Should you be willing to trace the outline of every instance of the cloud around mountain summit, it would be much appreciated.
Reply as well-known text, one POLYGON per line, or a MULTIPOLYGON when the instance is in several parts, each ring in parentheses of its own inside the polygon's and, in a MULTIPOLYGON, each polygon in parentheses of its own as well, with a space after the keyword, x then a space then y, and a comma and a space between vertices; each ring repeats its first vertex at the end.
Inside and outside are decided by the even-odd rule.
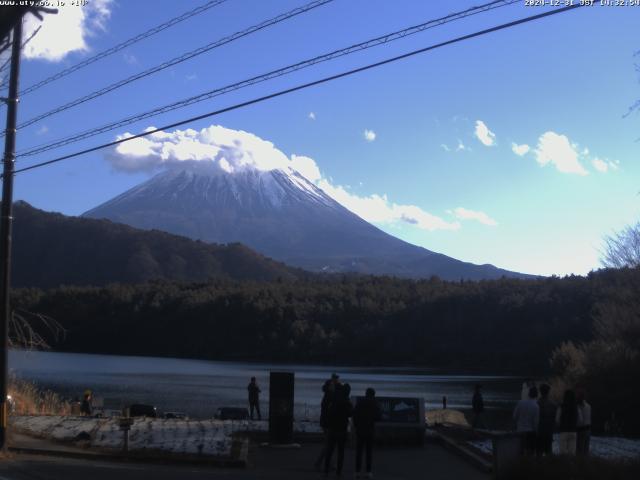
MULTIPOLYGON (((183 168, 189 162, 209 167, 214 174, 232 174, 252 169, 267 171, 278 169, 288 171, 295 170, 338 202, 365 220, 379 224, 408 224, 427 231, 444 230, 458 230, 462 224, 456 219, 449 221, 437 215, 430 213, 415 205, 396 204, 383 194, 357 195, 344 186, 337 185, 323 175, 315 160, 307 156, 295 155, 287 156, 272 143, 246 131, 229 129, 217 124, 198 131, 191 129, 152 133, 148 136, 122 143, 113 148, 106 156, 114 169, 124 172, 156 171, 161 168, 183 168)), ((116 137, 120 139, 130 137, 130 132, 116 137)), ((150 126, 147 131, 155 128, 150 126)))

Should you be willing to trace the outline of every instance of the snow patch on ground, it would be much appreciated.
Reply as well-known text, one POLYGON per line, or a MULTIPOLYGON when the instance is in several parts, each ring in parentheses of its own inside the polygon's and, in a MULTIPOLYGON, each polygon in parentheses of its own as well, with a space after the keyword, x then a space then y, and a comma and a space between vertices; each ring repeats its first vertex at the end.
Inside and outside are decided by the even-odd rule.
MULTIPOLYGON (((602 458, 611 459, 636 459, 640 458, 640 440, 636 440, 617 437, 597 437, 591 436, 590 451, 591 455, 602 458)), ((492 441, 488 440, 472 441, 467 443, 489 455, 492 455, 492 441)), ((558 455, 558 435, 554 436, 553 449, 554 453, 558 455)))
MULTIPOLYGON (((135 418, 129 433, 129 447, 130 451, 141 450, 154 450, 182 454, 196 454, 212 456, 230 456, 233 441, 232 434, 243 432, 268 432, 268 421, 236 420, 213 420, 156 419, 155 418, 135 418)), ((124 435, 119 426, 119 418, 98 418, 63 416, 16 416, 11 418, 13 427, 22 432, 34 436, 64 442, 71 442, 84 436, 89 440, 90 446, 95 448, 122 449, 124 435)), ((302 433, 322 433, 321 427, 315 422, 294 422, 294 431, 302 433)))

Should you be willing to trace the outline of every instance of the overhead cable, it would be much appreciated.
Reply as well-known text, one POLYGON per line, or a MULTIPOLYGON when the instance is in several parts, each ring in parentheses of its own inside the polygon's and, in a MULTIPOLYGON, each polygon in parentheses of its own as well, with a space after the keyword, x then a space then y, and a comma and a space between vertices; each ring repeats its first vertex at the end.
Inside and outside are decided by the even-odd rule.
POLYGON ((144 112, 98 127, 63 138, 49 143, 36 146, 18 153, 17 157, 31 156, 49 150, 57 148, 149 118, 197 103, 282 76, 337 58, 384 44, 451 22, 473 15, 516 3, 520 3, 520 0, 499 0, 471 8, 400 30, 318 56, 235 83, 221 87, 144 112))
POLYGON ((135 135, 127 137, 62 156, 15 170, 15 174, 39 168, 73 158, 89 153, 130 141, 183 125, 255 104, 291 93, 305 89, 398 61, 439 48, 526 23, 579 8, 582 4, 576 4, 551 10, 472 33, 380 61, 293 87, 214 111, 192 117, 135 135))
POLYGON ((222 46, 261 30, 269 27, 326 4, 335 0, 315 0, 305 5, 282 14, 241 31, 225 37, 171 59, 144 71, 126 78, 55 108, 49 111, 36 116, 18 125, 18 129, 26 127, 46 118, 97 98, 131 83, 171 67, 222 46))
POLYGON ((26 95, 52 82, 60 79, 89 65, 120 51, 134 44, 165 30, 186 20, 202 13, 227 1, 228 0, 211 0, 200 6, 186 12, 116 45, 100 52, 37 83, 21 91, 20 96, 26 95))

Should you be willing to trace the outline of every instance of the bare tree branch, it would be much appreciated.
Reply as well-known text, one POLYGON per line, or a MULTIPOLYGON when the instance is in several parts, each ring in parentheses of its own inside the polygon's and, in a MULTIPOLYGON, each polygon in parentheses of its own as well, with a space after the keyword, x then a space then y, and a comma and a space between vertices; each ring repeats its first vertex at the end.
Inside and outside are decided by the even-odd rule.
POLYGON ((66 335, 66 331, 59 322, 52 318, 45 315, 24 310, 18 309, 14 309, 9 328, 9 347, 31 349, 46 349, 50 348, 50 341, 55 342, 66 335))
POLYGON ((610 268, 618 268, 629 267, 634 268, 640 266, 640 221, 636 225, 628 226, 619 232, 609 236, 605 237, 604 242, 605 242, 603 256, 601 261, 604 266, 610 268))

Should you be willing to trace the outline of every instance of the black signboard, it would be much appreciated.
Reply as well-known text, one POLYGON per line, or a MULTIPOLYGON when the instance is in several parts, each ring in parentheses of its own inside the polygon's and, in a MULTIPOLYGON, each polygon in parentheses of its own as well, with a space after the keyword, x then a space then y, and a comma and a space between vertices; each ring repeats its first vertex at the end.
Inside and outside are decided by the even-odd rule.
POLYGON ((270 372, 269 411, 269 430, 270 438, 273 443, 287 444, 293 442, 293 422, 294 400, 294 373, 290 372, 270 372))

